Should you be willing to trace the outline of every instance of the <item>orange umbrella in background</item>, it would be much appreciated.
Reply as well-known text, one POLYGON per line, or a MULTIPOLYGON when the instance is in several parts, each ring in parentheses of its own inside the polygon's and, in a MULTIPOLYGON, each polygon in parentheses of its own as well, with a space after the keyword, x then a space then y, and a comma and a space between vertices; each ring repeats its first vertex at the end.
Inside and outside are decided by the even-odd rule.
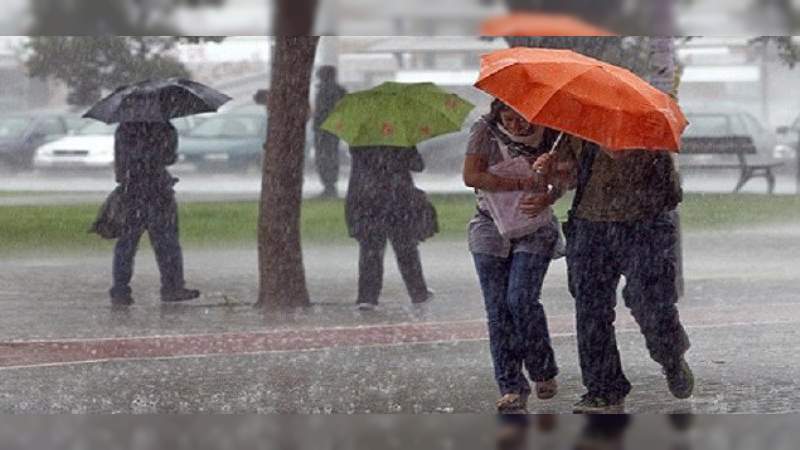
POLYGON ((570 51, 535 48, 510 48, 482 56, 480 76, 475 86, 509 105, 531 122, 565 132, 596 143, 610 150, 638 149, 679 151, 682 134, 688 123, 678 104, 669 96, 649 84, 628 70, 570 51))
POLYGON ((513 13, 509 15, 492 18, 485 21, 481 26, 480 34, 484 36, 615 36, 616 34, 588 23, 574 16, 563 14, 526 13, 513 13))

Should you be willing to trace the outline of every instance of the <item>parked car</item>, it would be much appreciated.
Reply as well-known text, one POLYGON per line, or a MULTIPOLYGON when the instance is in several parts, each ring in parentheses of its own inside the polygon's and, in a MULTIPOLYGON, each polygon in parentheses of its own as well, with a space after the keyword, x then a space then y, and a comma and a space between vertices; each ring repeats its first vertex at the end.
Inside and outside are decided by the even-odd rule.
POLYGON ((180 139, 178 153, 185 161, 194 164, 199 170, 209 170, 221 168, 226 168, 236 170, 244 170, 253 165, 260 165, 262 150, 266 137, 266 120, 264 114, 235 113, 223 113, 206 118, 203 122, 190 130, 185 136, 180 139))
MULTIPOLYGON (((193 164, 201 171, 228 170, 243 172, 254 166, 260 168, 263 152, 263 145, 267 138, 268 121, 263 108, 249 106, 204 117, 201 123, 189 131, 179 144, 179 153, 182 159, 193 164)), ((305 160, 309 170, 313 165, 313 132, 310 120, 306 126, 305 160)), ((343 144, 340 148, 342 155, 342 164, 346 165, 349 157, 343 144)))
POLYGON ((0 164, 15 170, 28 170, 33 168, 33 162, 36 149, 44 144, 61 138, 68 134, 69 130, 74 128, 78 118, 68 115, 30 113, 28 114, 16 114, 0 116, 0 164))
MULTIPOLYGON (((113 168, 114 156, 114 134, 116 130, 117 124, 108 125, 91 119, 83 119, 83 126, 70 135, 41 146, 36 151, 34 162, 34 167, 39 170, 72 169, 98 169, 107 170, 113 168)), ((192 118, 179 118, 172 121, 179 133, 186 133, 191 127, 193 123, 192 118)))
MULTIPOLYGON (((713 137, 746 136, 752 139, 758 153, 757 157, 764 159, 788 160, 794 157, 793 149, 785 144, 780 142, 776 133, 766 127, 759 119, 749 112, 732 108, 723 107, 717 108, 706 106, 684 106, 684 111, 690 123, 683 136, 690 137, 713 137)), ((703 155, 682 155, 680 160, 691 163, 698 163, 717 158, 726 158, 725 156, 703 155)))

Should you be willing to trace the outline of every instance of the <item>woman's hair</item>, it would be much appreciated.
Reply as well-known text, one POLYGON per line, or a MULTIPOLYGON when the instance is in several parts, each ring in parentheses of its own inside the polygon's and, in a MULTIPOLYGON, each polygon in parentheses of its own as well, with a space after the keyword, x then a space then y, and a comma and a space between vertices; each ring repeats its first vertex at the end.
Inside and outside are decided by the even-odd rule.
POLYGON ((490 109, 487 119, 494 124, 501 124, 501 113, 507 111, 512 111, 514 110, 500 99, 495 99, 492 103, 490 109))
MULTIPOLYGON (((492 126, 502 125, 501 114, 506 111, 515 111, 514 109, 500 99, 495 99, 491 105, 489 114, 484 117, 492 126)), ((540 125, 537 125, 545 128, 543 143, 547 148, 551 147, 558 137, 559 133, 558 131, 548 127, 540 125)))

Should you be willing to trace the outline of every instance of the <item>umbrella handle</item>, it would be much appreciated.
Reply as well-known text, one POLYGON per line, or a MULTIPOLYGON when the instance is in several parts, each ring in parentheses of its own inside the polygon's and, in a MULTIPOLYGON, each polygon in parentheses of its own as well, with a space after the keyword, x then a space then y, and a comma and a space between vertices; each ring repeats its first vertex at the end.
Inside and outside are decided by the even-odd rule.
MULTIPOLYGON (((552 156, 556 154, 556 151, 564 137, 565 133, 563 132, 564 131, 560 132, 553 144, 551 148, 547 154, 552 156)), ((541 170, 537 170, 537 173, 541 175, 542 174, 541 170)))

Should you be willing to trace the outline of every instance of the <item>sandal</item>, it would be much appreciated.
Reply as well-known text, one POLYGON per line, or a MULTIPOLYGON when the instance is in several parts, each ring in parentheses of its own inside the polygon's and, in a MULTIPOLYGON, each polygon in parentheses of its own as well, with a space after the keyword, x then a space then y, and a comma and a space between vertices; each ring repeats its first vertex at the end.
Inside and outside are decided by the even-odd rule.
POLYGON ((535 382, 537 398, 542 400, 546 400, 554 398, 558 392, 558 384, 555 378, 542 382, 535 382))

